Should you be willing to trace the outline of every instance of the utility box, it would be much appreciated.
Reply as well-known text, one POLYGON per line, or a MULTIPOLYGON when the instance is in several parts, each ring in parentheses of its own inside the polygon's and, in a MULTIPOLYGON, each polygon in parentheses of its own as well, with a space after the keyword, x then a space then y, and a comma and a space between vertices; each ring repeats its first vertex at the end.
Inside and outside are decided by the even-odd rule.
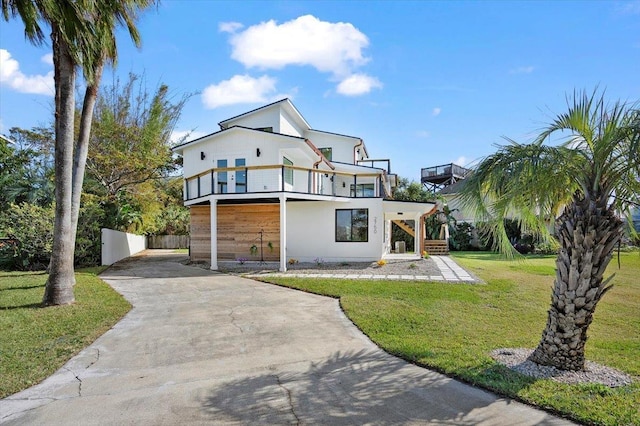
POLYGON ((405 241, 396 241, 395 244, 395 252, 398 253, 405 253, 406 251, 406 245, 405 241))

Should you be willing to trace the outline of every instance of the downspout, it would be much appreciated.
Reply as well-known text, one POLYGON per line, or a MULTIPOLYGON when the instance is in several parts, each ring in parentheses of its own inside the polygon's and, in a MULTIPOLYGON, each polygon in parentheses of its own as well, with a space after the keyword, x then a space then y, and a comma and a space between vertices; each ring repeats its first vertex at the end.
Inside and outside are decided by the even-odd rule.
POLYGON ((357 165, 357 149, 362 146, 364 145, 364 141, 361 139, 360 138, 360 142, 354 146, 354 165, 357 165))
MULTIPOLYGON (((314 193, 317 192, 317 184, 316 186, 317 173, 313 173, 312 180, 312 186, 314 193)), ((323 161, 323 155, 320 153, 318 153, 319 157, 319 160, 313 164, 312 168, 314 169, 318 169, 319 168, 319 164, 323 161)), ((306 141, 310 143, 309 139, 306 141)))

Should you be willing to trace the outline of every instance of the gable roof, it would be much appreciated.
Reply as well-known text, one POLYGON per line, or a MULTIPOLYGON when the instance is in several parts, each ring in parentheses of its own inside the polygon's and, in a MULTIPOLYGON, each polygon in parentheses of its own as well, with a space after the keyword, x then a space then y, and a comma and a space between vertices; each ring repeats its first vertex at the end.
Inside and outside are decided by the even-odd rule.
POLYGON ((275 102, 238 115, 224 120, 218 123, 221 129, 228 127, 228 123, 242 117, 246 117, 257 113, 267 109, 272 108, 277 105, 285 110, 296 122, 299 126, 307 130, 312 129, 309 124, 298 110, 288 98, 283 99, 275 102))
POLYGON ((265 132, 261 130, 246 127, 242 126, 234 126, 227 128, 223 128, 223 129, 198 138, 175 146, 172 149, 172 151, 182 154, 184 148, 188 146, 196 144, 210 137, 219 135, 226 132, 230 132, 236 130, 242 130, 254 132, 259 132, 260 134, 264 134, 280 136, 300 140, 305 140, 305 138, 296 136, 279 133, 271 132, 265 132))
POLYGON ((462 189, 466 183, 464 179, 463 179, 445 187, 439 191, 438 190, 438 194, 443 195, 458 194, 462 189))

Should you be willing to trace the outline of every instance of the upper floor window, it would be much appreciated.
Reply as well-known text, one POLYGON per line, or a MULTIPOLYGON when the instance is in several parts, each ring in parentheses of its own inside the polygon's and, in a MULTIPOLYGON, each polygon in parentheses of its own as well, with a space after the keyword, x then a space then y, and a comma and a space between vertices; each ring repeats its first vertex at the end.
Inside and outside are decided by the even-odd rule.
MULTIPOLYGON (((283 172, 284 178, 284 182, 290 185, 293 185, 294 177, 294 170, 290 168, 286 167, 285 167, 283 172)), ((288 159, 285 157, 283 157, 283 165, 288 166, 293 166, 293 162, 288 159)))
POLYGON ((371 183, 372 184, 351 184, 350 189, 350 197, 375 197, 375 184, 371 183))
POLYGON ((336 209, 335 234, 335 238, 336 242, 368 242, 368 209, 336 209))
MULTIPOLYGON (((224 171, 222 172, 217 172, 218 184, 218 193, 228 193, 228 175, 227 177, 228 172, 224 171)), ((217 162, 217 168, 227 168, 227 159, 218 159, 217 162)))
POLYGON ((327 147, 323 148, 319 148, 320 151, 323 155, 328 161, 332 161, 332 148, 330 147, 327 147))
MULTIPOLYGON (((247 192, 247 170, 245 169, 235 171, 235 192, 239 193, 243 193, 247 192)), ((235 159, 235 167, 242 167, 246 166, 246 160, 243 158, 235 159)))

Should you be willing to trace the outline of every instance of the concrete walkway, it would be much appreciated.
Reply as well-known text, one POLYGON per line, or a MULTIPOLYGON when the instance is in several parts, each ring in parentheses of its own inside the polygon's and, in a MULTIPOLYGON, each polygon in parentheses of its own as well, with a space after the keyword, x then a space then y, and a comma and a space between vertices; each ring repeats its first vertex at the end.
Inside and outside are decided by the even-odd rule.
POLYGON ((269 424, 384 425, 388 424, 523 425, 560 425, 568 422, 527 406, 463 384, 439 374, 407 363, 385 353, 372 344, 343 314, 336 300, 182 265, 178 256, 152 254, 118 263, 104 273, 103 278, 133 304, 134 308, 126 317, 52 376, 40 384, 0 401, 0 423, 11 425, 35 424, 42 425, 81 425, 269 424))
MULTIPOLYGON (((478 283, 482 281, 474 277, 461 267, 449 256, 443 256, 431 255, 430 258, 434 261, 439 273, 427 275, 412 273, 408 270, 401 274, 346 273, 343 271, 310 273, 306 272, 297 274, 294 270, 283 273, 277 272, 268 272, 267 275, 275 277, 292 277, 354 279, 381 280, 422 281, 440 281, 455 282, 478 283)), ((420 260, 420 257, 413 255, 395 255, 386 255, 385 259, 397 260, 401 259, 406 260, 420 260)), ((244 275, 245 277, 254 278, 264 277, 265 273, 261 272, 253 274, 249 273, 244 275)))

